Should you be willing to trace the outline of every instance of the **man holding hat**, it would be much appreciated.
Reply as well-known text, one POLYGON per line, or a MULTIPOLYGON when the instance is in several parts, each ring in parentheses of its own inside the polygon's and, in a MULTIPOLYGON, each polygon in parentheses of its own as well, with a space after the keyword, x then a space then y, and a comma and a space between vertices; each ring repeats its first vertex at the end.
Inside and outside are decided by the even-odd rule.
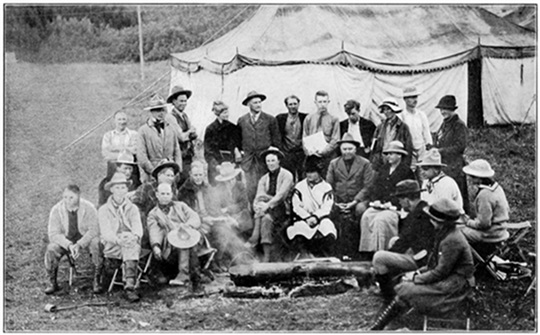
POLYGON ((411 134, 409 128, 397 115, 402 112, 402 108, 395 99, 391 97, 387 97, 379 106, 380 112, 384 114, 385 120, 376 127, 372 144, 371 158, 372 166, 375 171, 378 171, 384 163, 382 152, 385 147, 392 141, 399 141, 403 144, 407 154, 405 158, 405 163, 410 166, 413 147, 411 134))
POLYGON ((262 111, 262 103, 266 98, 266 96, 255 91, 251 91, 247 95, 242 104, 249 107, 249 112, 239 118, 237 123, 241 134, 241 149, 243 153, 241 165, 246 174, 246 178, 248 198, 251 203, 255 197, 258 181, 265 172, 265 166, 264 162, 261 158, 261 154, 271 146, 281 148, 281 138, 276 119, 272 116, 262 111))
POLYGON ((373 183, 374 174, 370 163, 367 159, 356 154, 360 147, 360 143, 354 139, 350 133, 344 133, 343 137, 338 143, 341 152, 341 156, 332 160, 330 163, 326 177, 326 181, 331 185, 334 191, 335 201, 335 205, 333 211, 334 220, 337 224, 338 228, 339 247, 341 256, 353 256, 358 250, 358 243, 360 236, 360 232, 358 223, 363 214, 368 207, 369 199, 369 189, 373 183))
POLYGON ((359 143, 359 149, 357 150, 357 154, 365 158, 369 159, 371 146, 373 137, 376 127, 373 122, 360 116, 360 103, 355 100, 348 100, 344 106, 345 113, 348 115, 348 119, 344 120, 340 122, 340 132, 342 136, 346 133, 351 134, 353 139, 359 143))
MULTIPOLYGON (((134 173, 135 169, 139 169, 137 165, 134 161, 134 155, 126 151, 119 154, 115 162, 115 169, 114 173, 120 172, 125 174, 126 178, 132 182, 128 190, 128 197, 130 197, 134 194, 136 190, 141 184, 140 180, 136 176, 134 173)), ((107 192, 104 187, 107 182, 109 182, 113 174, 110 174, 105 178, 101 181, 98 187, 98 208, 105 203, 111 194, 108 190, 107 192)))
POLYGON ((98 215, 100 234, 101 240, 104 246, 103 251, 105 258, 122 260, 124 283, 124 290, 126 290, 128 300, 134 302, 139 300, 139 296, 136 291, 137 266, 140 255, 143 230, 140 214, 138 209, 126 196, 129 187, 131 183, 123 173, 115 173, 109 182, 105 184, 105 190, 110 191, 112 194, 104 205, 99 208, 98 215))
POLYGON ((403 97, 406 107, 405 111, 399 114, 402 120, 409 128, 411 135, 413 147, 412 168, 415 169, 414 165, 420 157, 422 157, 425 151, 430 149, 433 145, 430 129, 429 122, 426 115, 423 111, 416 108, 418 101, 419 91, 414 87, 408 87, 403 90, 403 97))
POLYGON ((294 184, 294 179, 292 173, 285 169, 280 167, 280 163, 283 158, 283 154, 278 148, 270 147, 261 154, 261 159, 265 161, 268 171, 260 180, 258 184, 256 196, 253 203, 254 215, 254 227, 253 232, 248 242, 253 246, 262 245, 263 253, 263 262, 271 262, 271 247, 274 242, 275 226, 285 221, 286 217, 286 213, 285 202, 294 184))
POLYGON ((419 198, 421 190, 417 181, 409 179, 399 182, 396 186, 396 191, 393 195, 398 199, 402 208, 409 213, 406 218, 401 221, 399 233, 398 237, 389 250, 379 250, 374 255, 372 263, 376 281, 378 282, 381 293, 384 298, 388 302, 394 297, 395 293, 393 289, 393 277, 401 273, 416 270, 425 264, 427 260, 427 252, 431 250, 435 232, 434 228, 430 221, 430 217, 424 212, 424 208, 429 204, 419 198))
POLYGON ((436 107, 443 116, 443 122, 440 128, 437 132, 435 140, 435 145, 439 150, 443 163, 447 164, 444 170, 446 174, 454 179, 458 184, 463 200, 463 207, 466 213, 469 213, 469 201, 467 184, 465 175, 462 170, 465 164, 464 154, 468 141, 468 130, 466 125, 460 118, 456 111, 458 107, 456 104, 456 98, 452 95, 446 95, 441 99, 436 107))
POLYGON ((137 153, 137 159, 142 169, 145 173, 149 179, 152 172, 159 162, 164 159, 168 159, 175 162, 181 167, 182 165, 182 154, 177 139, 177 132, 169 120, 165 119, 167 104, 160 97, 156 97, 150 101, 150 106, 144 109, 150 111, 150 117, 144 125, 139 128, 139 137, 137 153))

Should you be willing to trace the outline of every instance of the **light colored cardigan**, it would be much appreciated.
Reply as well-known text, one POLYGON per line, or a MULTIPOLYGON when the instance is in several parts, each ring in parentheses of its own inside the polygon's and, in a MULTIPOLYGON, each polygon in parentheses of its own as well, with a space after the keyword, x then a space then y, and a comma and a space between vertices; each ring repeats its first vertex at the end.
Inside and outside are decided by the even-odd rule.
MULTIPOLYGON (((77 214, 77 220, 79 233, 83 236, 76 243, 83 248, 86 248, 90 243, 93 238, 97 237, 99 233, 97 212, 93 204, 84 199, 80 198, 79 207, 77 214)), ((55 243, 66 249, 73 243, 66 238, 68 231, 69 222, 67 210, 64 201, 62 200, 51 209, 48 225, 48 234, 50 243, 55 243)))

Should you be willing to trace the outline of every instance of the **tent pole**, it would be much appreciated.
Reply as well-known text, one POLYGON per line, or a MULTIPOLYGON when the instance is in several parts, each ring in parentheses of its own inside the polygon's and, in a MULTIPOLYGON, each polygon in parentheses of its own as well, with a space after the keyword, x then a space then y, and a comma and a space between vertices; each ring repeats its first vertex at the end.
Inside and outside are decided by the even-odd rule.
POLYGON ((137 13, 138 23, 139 43, 140 62, 141 82, 141 83, 144 82, 145 77, 144 74, 144 61, 143 44, 142 29, 141 10, 141 6, 137 4, 137 13))

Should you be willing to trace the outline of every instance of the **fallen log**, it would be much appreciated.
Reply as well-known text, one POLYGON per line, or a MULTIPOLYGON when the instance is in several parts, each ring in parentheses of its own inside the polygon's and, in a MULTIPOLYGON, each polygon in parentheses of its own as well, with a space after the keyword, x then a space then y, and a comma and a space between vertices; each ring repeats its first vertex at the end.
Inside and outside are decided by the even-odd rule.
POLYGON ((290 280, 310 278, 336 277, 356 276, 359 286, 364 286, 364 284, 370 280, 371 276, 370 268, 372 262, 341 262, 337 263, 329 262, 321 262, 317 261, 309 262, 300 262, 262 263, 242 264, 234 266, 229 269, 230 279, 238 286, 264 286, 272 283, 290 281, 290 280))

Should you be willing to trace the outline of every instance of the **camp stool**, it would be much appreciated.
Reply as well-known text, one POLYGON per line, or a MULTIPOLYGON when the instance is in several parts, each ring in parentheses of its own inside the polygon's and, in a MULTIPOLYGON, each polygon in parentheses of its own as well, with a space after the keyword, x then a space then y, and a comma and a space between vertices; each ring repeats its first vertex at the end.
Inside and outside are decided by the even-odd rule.
MULTIPOLYGON (((140 287, 139 286, 141 282, 145 283, 149 283, 148 272, 152 259, 152 252, 146 249, 142 249, 137 267, 138 273, 136 280, 136 287, 140 287), (141 267, 140 263, 144 263, 144 267, 141 267)), ((116 268, 113 274, 111 281, 109 285, 108 292, 111 292, 115 285, 122 286, 123 288, 124 284, 122 278, 118 279, 121 270, 123 266, 123 263, 120 267, 116 268)))

